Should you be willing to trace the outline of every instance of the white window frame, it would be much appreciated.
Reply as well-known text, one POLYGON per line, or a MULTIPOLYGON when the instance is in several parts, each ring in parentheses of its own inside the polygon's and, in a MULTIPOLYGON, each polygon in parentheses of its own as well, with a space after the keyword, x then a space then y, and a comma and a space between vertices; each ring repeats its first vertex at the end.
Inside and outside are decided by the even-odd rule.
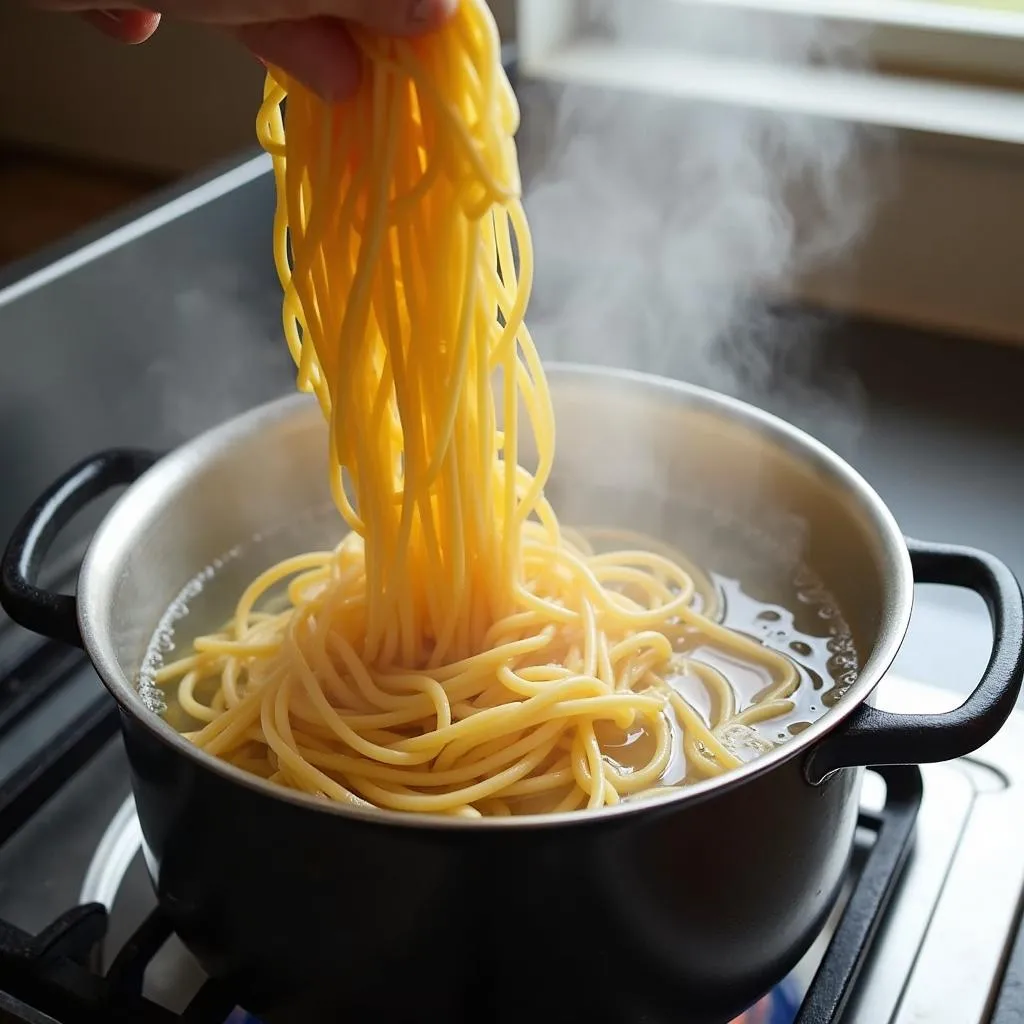
POLYGON ((876 317, 994 340, 1024 344, 1024 14, 917 0, 674 0, 787 18, 814 17, 871 24, 869 66, 859 70, 758 64, 674 50, 638 50, 588 33, 587 0, 518 0, 517 27, 521 73, 528 79, 645 92, 691 101, 783 110, 893 129, 899 138, 898 186, 877 213, 875 226, 862 243, 856 273, 824 274, 800 283, 797 291, 810 301, 876 317))

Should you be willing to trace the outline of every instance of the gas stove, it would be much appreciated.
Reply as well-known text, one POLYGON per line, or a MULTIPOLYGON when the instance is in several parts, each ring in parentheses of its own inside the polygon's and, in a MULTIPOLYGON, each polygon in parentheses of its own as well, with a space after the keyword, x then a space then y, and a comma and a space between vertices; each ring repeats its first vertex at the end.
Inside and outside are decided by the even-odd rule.
MULTIPOLYGON (((255 1024, 228 991, 206 978, 157 908, 141 853, 141 838, 117 727, 118 712, 86 661, 49 644, 39 649, 0 685, 0 982, 0 1021, 65 1024, 102 1020, 117 1024, 255 1024)), ((1024 1019, 1024 935, 1019 926, 1024 889, 1024 714, 1017 712, 996 738, 974 756, 946 764, 874 770, 865 775, 858 835, 847 884, 826 926, 799 966, 739 1020, 745 1024, 1017 1024, 1024 1019)), ((953 693, 890 675, 880 686, 879 705, 892 710, 944 711, 960 701, 953 693)))

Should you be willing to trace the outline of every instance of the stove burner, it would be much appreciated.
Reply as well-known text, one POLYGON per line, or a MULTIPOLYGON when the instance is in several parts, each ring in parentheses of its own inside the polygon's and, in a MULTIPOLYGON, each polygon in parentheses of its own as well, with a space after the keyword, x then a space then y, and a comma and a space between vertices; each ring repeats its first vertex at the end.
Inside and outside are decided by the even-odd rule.
POLYGON ((793 990, 793 986, 783 983, 757 1004, 730 1024, 793 1024, 799 1008, 799 997, 793 990))

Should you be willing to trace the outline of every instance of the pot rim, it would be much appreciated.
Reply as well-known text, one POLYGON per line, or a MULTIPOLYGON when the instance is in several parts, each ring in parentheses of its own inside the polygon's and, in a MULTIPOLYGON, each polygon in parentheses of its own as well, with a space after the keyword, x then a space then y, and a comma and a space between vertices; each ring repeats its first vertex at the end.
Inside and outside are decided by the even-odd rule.
POLYGON ((577 378, 597 378, 663 394, 683 396, 692 406, 725 413, 741 423, 748 424, 814 468, 822 470, 856 499, 876 531, 892 571, 876 642, 857 679, 837 703, 802 732, 771 751, 726 774, 646 798, 599 809, 508 817, 460 818, 344 804, 277 786, 199 749, 145 705, 135 685, 121 672, 110 636, 98 633, 95 627, 102 618, 104 564, 110 564, 132 522, 161 501, 165 478, 186 476, 220 450, 249 433, 257 422, 290 418, 297 407, 313 401, 299 392, 265 403, 213 427, 164 456, 123 493, 97 529, 82 562, 78 583, 78 618, 85 649, 104 684, 123 711, 142 724, 153 737, 230 782, 242 785, 258 794, 319 813, 337 815, 379 825, 415 829, 467 830, 579 826, 702 800, 745 784, 807 753, 820 740, 834 731, 866 701, 894 660, 908 629, 913 602, 913 571, 903 535, 891 511, 867 481, 852 466, 816 438, 779 417, 740 400, 703 387, 644 372, 582 363, 553 362, 544 364, 551 385, 577 378))

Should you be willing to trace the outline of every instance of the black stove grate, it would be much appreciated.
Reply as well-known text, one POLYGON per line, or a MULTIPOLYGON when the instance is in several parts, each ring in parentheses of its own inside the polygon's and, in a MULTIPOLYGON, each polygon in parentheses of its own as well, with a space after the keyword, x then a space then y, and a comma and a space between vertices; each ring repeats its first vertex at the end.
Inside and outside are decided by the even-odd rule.
MULTIPOLYGON (((142 996, 146 968, 173 933, 169 922, 159 910, 154 911, 127 941, 105 975, 93 969, 109 923, 105 907, 97 904, 74 907, 34 937, 0 919, 0 1024, 93 1024, 97 1019, 112 1024, 226 1024, 237 1003, 219 982, 208 981, 181 1014, 173 1013, 142 996)), ((879 768, 887 786, 886 802, 880 813, 862 813, 859 824, 875 837, 838 926, 794 1024, 840 1024, 881 921, 895 891, 912 845, 915 823, 922 796, 922 779, 918 768, 879 768)), ((0 786, 0 846, 5 842, 117 733, 119 712, 111 698, 104 693, 0 786)), ((63 652, 56 651, 47 669, 51 684, 69 666, 63 652)), ((4 715, 6 693, 0 686, 0 738, 17 715, 4 715)))
POLYGON ((875 839, 836 930, 805 998, 795 1024, 840 1024, 885 913, 894 895, 912 847, 915 825, 923 794, 922 775, 917 767, 885 767, 876 769, 886 783, 886 801, 881 813, 861 813, 858 825, 874 833, 875 839))

